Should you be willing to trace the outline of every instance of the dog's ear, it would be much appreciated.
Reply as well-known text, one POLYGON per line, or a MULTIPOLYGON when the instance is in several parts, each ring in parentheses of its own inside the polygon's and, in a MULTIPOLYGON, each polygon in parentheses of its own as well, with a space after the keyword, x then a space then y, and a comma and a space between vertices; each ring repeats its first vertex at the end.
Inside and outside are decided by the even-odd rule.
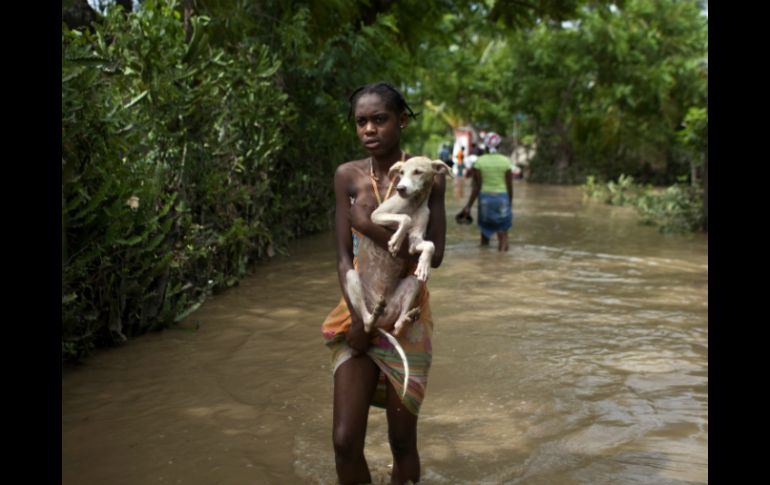
POLYGON ((450 176, 450 178, 453 178, 452 170, 446 163, 440 160, 432 160, 431 164, 436 173, 444 173, 450 176))
POLYGON ((398 174, 402 167, 404 166, 405 162, 399 162, 401 161, 397 162, 392 166, 391 167, 387 175, 391 178, 398 174))

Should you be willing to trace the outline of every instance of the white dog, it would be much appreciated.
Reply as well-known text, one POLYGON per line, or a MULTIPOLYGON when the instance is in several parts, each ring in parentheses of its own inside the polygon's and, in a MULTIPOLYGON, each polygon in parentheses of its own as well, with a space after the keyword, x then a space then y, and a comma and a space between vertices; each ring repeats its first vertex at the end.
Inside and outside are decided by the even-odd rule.
POLYGON ((428 200, 434 181, 434 174, 443 173, 452 176, 450 167, 440 160, 434 160, 424 157, 415 157, 403 162, 396 162, 388 172, 391 179, 397 175, 401 177, 396 188, 398 195, 384 201, 370 216, 374 223, 396 230, 388 244, 389 251, 383 250, 367 237, 362 237, 359 243, 357 269, 348 271, 346 275, 347 292, 352 306, 362 318, 367 334, 374 325, 396 348, 404 362, 405 374, 404 393, 408 382, 408 365, 403 350, 394 337, 388 333, 392 329, 395 336, 400 335, 407 323, 413 323, 419 316, 419 307, 413 307, 421 282, 427 281, 430 273, 430 262, 436 248, 432 242, 424 239, 430 215, 428 200), (402 278, 405 263, 395 256, 408 235, 410 254, 420 254, 415 274, 402 278))

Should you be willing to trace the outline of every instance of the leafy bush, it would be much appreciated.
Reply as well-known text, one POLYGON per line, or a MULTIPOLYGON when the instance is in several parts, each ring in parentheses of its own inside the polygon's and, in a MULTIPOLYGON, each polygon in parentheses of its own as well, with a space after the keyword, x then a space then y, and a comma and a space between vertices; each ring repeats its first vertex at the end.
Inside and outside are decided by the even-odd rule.
POLYGON ((657 226, 660 232, 691 232, 703 230, 704 226, 703 198, 701 189, 685 184, 685 176, 676 184, 662 191, 653 189, 650 185, 643 186, 635 183, 631 176, 621 175, 617 182, 611 181, 605 184, 598 182, 595 176, 588 176, 582 187, 585 196, 612 205, 631 206, 636 208, 640 214, 642 223, 657 226))
POLYGON ((678 183, 657 194, 645 194, 638 199, 635 205, 642 215, 642 222, 657 226, 661 232, 694 232, 704 229, 703 199, 701 190, 688 184, 678 183))
POLYGON ((279 65, 264 46, 252 45, 232 54, 206 45, 206 17, 193 18, 191 42, 185 42, 185 27, 173 2, 148 0, 138 12, 127 15, 112 7, 102 22, 83 32, 63 27, 62 36, 62 355, 63 359, 76 359, 97 345, 120 342, 128 337, 167 325, 189 313, 214 289, 234 285, 245 272, 248 262, 275 252, 270 207, 276 186, 284 186, 287 180, 277 180, 276 154, 285 146, 285 125, 292 117, 292 106, 272 79, 279 65))

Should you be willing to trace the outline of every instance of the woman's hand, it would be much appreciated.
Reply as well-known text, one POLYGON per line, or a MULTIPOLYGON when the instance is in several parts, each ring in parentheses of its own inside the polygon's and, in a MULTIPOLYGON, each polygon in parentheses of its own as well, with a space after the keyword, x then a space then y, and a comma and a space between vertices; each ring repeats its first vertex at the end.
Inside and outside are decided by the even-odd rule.
POLYGON ((353 356, 364 354, 370 346, 370 337, 372 336, 364 331, 363 321, 351 312, 351 316, 353 321, 346 335, 346 341, 353 351, 353 356))

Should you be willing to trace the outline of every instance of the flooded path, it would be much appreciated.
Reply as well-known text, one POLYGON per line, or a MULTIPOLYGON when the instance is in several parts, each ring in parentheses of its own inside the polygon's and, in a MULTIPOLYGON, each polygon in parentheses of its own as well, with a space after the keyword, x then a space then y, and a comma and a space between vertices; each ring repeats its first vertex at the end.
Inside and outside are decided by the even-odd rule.
MULTIPOLYGON (((418 441, 425 484, 684 484, 708 482, 708 284, 707 237, 703 235, 662 235, 652 228, 639 225, 634 210, 584 202, 579 188, 530 185, 516 180, 510 252, 478 247, 478 227, 456 225, 453 217, 468 196, 468 187, 447 190, 448 240, 443 266, 432 272, 430 287, 434 320, 433 365, 419 423, 418 441)), ((121 348, 99 352, 78 368, 64 370, 62 378, 62 471, 64 484, 335 484, 331 434, 332 390, 329 355, 320 335, 320 323, 339 298, 333 238, 331 232, 294 242, 290 255, 263 264, 238 286, 212 298, 177 328, 137 338, 121 348)), ((366 451, 375 483, 387 483, 390 460, 384 411, 371 409, 366 451)))

